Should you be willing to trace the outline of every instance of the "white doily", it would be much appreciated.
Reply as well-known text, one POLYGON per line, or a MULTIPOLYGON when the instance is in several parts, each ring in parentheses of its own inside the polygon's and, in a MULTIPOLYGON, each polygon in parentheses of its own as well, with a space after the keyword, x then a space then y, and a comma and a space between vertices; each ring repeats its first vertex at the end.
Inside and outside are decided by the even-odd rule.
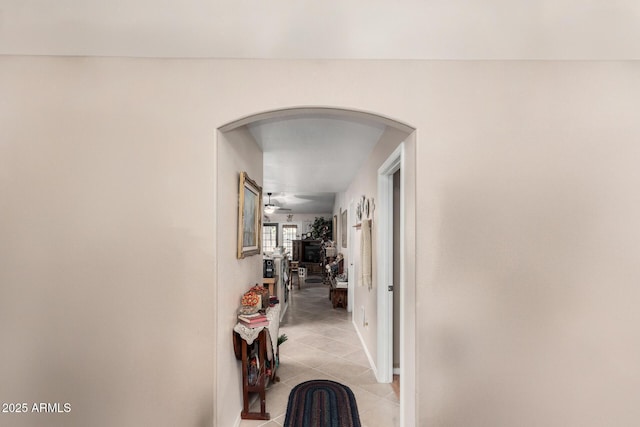
MULTIPOLYGON (((279 328, 279 317, 280 307, 278 303, 274 307, 267 308, 266 315, 267 319, 269 322, 269 326, 265 326, 269 332, 270 340, 270 345, 267 345, 267 352, 268 360, 273 360, 273 348, 277 348, 277 343, 279 328)), ((239 322, 234 327, 234 331, 238 333, 250 346, 260 334, 260 333, 265 327, 250 328, 239 322)))

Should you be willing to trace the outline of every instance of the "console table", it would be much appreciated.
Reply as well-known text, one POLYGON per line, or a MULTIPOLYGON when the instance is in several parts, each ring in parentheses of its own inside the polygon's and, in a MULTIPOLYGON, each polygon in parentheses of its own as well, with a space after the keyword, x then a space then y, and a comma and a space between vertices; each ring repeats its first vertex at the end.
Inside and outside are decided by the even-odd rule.
POLYGON ((337 288, 332 282, 330 292, 330 299, 332 303, 333 308, 337 308, 339 306, 346 309, 348 304, 348 297, 347 288, 337 288))
POLYGON ((242 374, 243 408, 241 414, 241 419, 270 420, 270 415, 266 410, 266 389, 270 383, 280 381, 276 374, 279 355, 277 342, 279 326, 279 304, 268 309, 266 314, 270 325, 266 327, 249 328, 239 323, 234 327, 233 340, 235 358, 242 361, 242 374), (260 400, 260 412, 249 412, 249 393, 258 393, 260 400), (258 362, 255 381, 250 382, 248 377, 253 358, 258 362))
POLYGON ((339 286, 337 278, 338 274, 343 274, 344 266, 344 259, 341 258, 332 262, 327 265, 327 272, 330 286, 329 293, 329 299, 331 300, 333 308, 342 307, 346 309, 348 305, 348 288, 339 286))

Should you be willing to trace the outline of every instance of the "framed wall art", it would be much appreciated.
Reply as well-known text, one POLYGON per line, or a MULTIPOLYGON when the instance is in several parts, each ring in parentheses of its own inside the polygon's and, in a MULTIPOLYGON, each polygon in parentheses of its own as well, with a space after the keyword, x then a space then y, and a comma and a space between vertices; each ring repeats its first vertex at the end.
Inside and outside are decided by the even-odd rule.
POLYGON ((260 254, 261 250, 261 238, 262 234, 261 230, 262 216, 261 205, 262 207, 262 189, 256 182, 249 178, 246 172, 240 172, 239 197, 238 222, 238 239, 237 258, 239 259, 254 255, 260 254))

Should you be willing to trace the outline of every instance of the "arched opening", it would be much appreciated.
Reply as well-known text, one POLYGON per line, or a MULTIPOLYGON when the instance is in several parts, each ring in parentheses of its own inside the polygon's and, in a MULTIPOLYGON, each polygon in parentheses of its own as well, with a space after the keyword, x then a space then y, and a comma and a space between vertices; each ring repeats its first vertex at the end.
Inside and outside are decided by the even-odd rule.
MULTIPOLYGON (((355 212, 362 192, 371 202, 372 236, 374 241, 372 249, 373 264, 393 262, 393 257, 382 260, 375 246, 378 235, 376 215, 387 215, 385 206, 374 207, 378 200, 378 169, 393 153, 402 147, 402 189, 404 204, 400 214, 403 226, 402 259, 397 265, 402 269, 399 295, 401 300, 395 322, 400 324, 399 362, 403 378, 400 384, 399 417, 403 425, 413 425, 415 418, 415 240, 411 236, 415 235, 415 130, 407 124, 374 113, 338 108, 306 106, 263 112, 238 119, 219 128, 216 144, 216 279, 216 387, 214 391, 217 422, 226 423, 239 413, 241 391, 239 387, 238 363, 229 353, 229 335, 235 321, 235 311, 242 291, 262 277, 262 256, 255 256, 239 260, 234 257, 237 221, 237 175, 246 170, 263 188, 264 193, 311 193, 335 193, 329 213, 332 217, 344 210, 349 212, 347 225, 339 223, 340 235, 345 230, 346 242, 338 241, 338 251, 343 251, 349 275, 349 317, 372 370, 378 381, 389 382, 394 360, 379 356, 393 347, 393 339, 383 339, 380 332, 393 333, 394 318, 389 305, 379 306, 380 289, 391 289, 374 271, 372 287, 359 286, 357 278, 360 274, 360 232, 354 226, 357 220, 355 212)), ((282 197, 282 205, 294 215, 303 215, 300 204, 286 205, 293 199, 282 197)))

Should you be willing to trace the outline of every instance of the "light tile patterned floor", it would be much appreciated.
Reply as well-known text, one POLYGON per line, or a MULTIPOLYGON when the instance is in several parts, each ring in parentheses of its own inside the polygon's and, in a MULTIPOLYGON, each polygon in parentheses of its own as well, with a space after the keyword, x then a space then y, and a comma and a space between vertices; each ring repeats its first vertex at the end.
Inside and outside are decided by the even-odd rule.
MULTIPOLYGON (((376 380, 352 323, 350 314, 343 308, 333 309, 328 297, 328 286, 320 283, 304 283, 299 291, 296 286, 291 292, 290 305, 280 326, 280 333, 288 335, 289 340, 280 346, 280 366, 277 373, 281 381, 269 387, 266 396, 266 409, 271 415, 271 421, 242 420, 239 427, 280 426, 284 425, 288 397, 292 388, 301 382, 313 379, 329 379, 349 386, 355 395, 361 422, 363 427, 399 427, 399 402, 390 384, 379 384, 376 380)), ((251 407, 251 411, 259 411, 259 403, 256 398, 251 407)))

